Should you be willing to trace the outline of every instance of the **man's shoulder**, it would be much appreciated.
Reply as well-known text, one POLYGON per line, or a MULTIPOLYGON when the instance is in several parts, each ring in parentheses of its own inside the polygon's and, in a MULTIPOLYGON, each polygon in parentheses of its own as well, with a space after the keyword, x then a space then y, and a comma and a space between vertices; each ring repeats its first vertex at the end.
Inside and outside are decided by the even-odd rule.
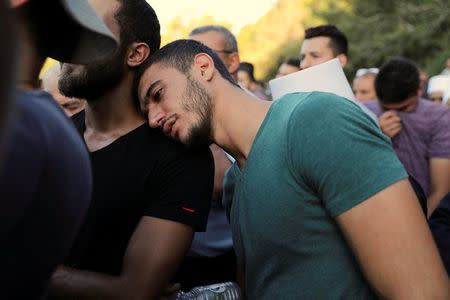
POLYGON ((293 93, 285 96, 279 100, 285 107, 289 107, 292 113, 290 117, 292 121, 302 121, 301 117, 320 119, 324 122, 330 121, 335 117, 342 116, 348 114, 362 114, 362 111, 358 104, 348 99, 332 93, 322 92, 309 92, 307 93, 293 93), (324 118, 325 114, 329 119, 324 118))
MULTIPOLYGON (((28 92, 20 91, 16 93, 16 101, 14 125, 19 128, 23 132, 29 131, 28 138, 39 139, 41 146, 47 146, 51 147, 59 145, 70 147, 73 143, 82 144, 73 125, 52 97, 47 93, 42 91, 28 92)), ((61 148, 59 151, 63 151, 61 148)))
POLYGON ((191 148, 185 145, 164 135, 160 129, 151 128, 147 122, 136 129, 134 133, 127 137, 127 143, 130 148, 130 153, 134 153, 136 157, 141 157, 143 160, 148 162, 153 161, 164 164, 172 162, 176 160, 184 160, 197 159, 203 156, 210 158, 211 154, 208 146, 191 148))
POLYGON ((370 101, 366 101, 362 103, 365 107, 367 107, 369 110, 378 115, 379 114, 381 113, 381 108, 378 100, 372 100, 370 101))
POLYGON ((418 112, 433 120, 440 119, 444 116, 449 116, 450 114, 450 108, 444 105, 438 104, 428 100, 424 99, 420 99, 419 101, 420 105, 420 110, 419 108, 418 112))

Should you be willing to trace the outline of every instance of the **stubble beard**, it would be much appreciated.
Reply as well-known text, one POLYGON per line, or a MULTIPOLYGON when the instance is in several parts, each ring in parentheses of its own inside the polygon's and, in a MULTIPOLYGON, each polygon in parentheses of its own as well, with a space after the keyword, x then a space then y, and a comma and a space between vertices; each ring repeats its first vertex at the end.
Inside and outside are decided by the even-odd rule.
POLYGON ((213 109, 212 98, 210 94, 202 87, 200 83, 189 75, 187 77, 187 85, 183 95, 182 106, 185 111, 195 113, 199 118, 197 123, 191 126, 188 130, 188 135, 184 143, 190 147, 196 147, 207 146, 212 143, 212 131, 213 109))

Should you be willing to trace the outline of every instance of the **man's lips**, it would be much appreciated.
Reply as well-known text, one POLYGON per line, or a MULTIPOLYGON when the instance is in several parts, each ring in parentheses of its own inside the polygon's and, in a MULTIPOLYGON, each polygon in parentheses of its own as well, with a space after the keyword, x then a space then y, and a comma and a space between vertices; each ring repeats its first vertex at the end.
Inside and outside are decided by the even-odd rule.
POLYGON ((172 120, 166 120, 163 125, 163 132, 165 135, 169 135, 170 136, 172 131, 173 125, 174 125, 176 121, 175 119, 170 119, 172 120))

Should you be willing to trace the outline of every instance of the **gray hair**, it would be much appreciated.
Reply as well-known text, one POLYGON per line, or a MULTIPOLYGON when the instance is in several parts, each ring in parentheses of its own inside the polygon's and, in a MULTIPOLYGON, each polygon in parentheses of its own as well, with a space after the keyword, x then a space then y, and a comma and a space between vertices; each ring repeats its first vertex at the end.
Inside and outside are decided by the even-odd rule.
POLYGON ((190 32, 189 36, 191 36, 208 32, 213 31, 221 33, 223 35, 225 42, 225 48, 224 50, 232 52, 238 52, 238 50, 237 41, 235 37, 228 29, 223 26, 219 25, 207 25, 205 26, 197 27, 190 32))

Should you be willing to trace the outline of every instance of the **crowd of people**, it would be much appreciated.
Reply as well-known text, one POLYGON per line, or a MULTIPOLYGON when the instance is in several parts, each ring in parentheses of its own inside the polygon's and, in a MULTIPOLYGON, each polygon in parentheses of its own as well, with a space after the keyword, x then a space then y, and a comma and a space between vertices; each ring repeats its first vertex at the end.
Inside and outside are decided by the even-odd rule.
MULTIPOLYGON (((146 0, 57 0, 51 1, 21 0, 0 3, 0 37, 11 42, 1 50, 0 121, 0 188, 2 212, 0 237, 3 261, 0 279, 3 299, 166 299, 179 290, 230 281, 239 283, 242 299, 450 299, 450 58, 443 73, 426 78, 414 61, 404 57, 389 58, 380 66, 360 67, 352 82, 356 101, 320 91, 291 93, 272 101, 265 85, 255 79, 253 63, 241 61, 236 37, 225 27, 213 24, 196 28, 185 38, 160 47, 160 26, 157 14, 146 0), (39 79, 39 73, 47 56, 59 61, 39 79), (55 29, 62 34, 55 40, 55 29)), ((344 69, 349 61, 346 35, 334 25, 328 24, 306 29, 298 58, 288 58, 279 66, 278 78, 337 58, 344 69)))

